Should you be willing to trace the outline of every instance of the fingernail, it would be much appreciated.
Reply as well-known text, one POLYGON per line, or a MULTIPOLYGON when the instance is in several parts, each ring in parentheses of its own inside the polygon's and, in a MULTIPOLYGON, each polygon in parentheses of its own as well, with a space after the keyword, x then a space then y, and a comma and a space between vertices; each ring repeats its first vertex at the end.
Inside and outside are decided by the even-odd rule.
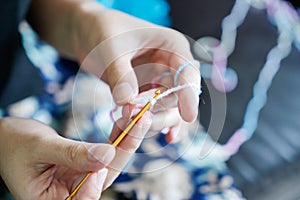
POLYGON ((89 149, 89 152, 88 159, 93 162, 99 162, 103 164, 103 165, 107 165, 111 162, 115 155, 115 148, 112 146, 108 144, 102 144, 100 145, 95 145, 89 149))
POLYGON ((135 92, 130 84, 126 82, 122 82, 124 83, 120 83, 115 86, 113 92, 114 99, 117 104, 120 104, 129 102, 134 96, 135 92))
POLYGON ((173 144, 179 141, 180 139, 181 138, 177 135, 179 134, 173 131, 171 131, 166 135, 165 139, 167 143, 172 144, 173 144))

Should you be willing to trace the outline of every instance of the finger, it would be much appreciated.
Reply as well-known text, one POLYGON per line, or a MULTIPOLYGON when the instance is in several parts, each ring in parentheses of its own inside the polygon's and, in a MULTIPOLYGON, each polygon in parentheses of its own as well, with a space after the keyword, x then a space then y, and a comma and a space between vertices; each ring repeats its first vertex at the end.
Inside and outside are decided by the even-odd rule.
POLYGON ((39 144, 44 146, 36 149, 40 149, 39 156, 40 156, 39 160, 44 163, 54 164, 81 171, 97 171, 102 168, 108 165, 112 161, 115 154, 115 149, 112 145, 106 144, 94 144, 76 141, 60 137, 61 136, 55 135, 57 136, 48 137, 43 145, 43 143, 39 144))
POLYGON ((192 87, 178 91, 177 93, 179 98, 178 105, 179 110, 182 117, 185 121, 190 122, 195 121, 198 113, 198 108, 200 85, 200 75, 199 68, 193 60, 194 60, 190 50, 190 46, 188 41, 180 32, 174 31, 169 30, 169 34, 172 35, 172 41, 176 41, 176 43, 170 42, 166 43, 166 48, 170 50, 171 53, 169 57, 169 64, 171 72, 174 77, 181 65, 187 62, 190 62, 190 64, 187 68, 186 66, 179 75, 177 85, 189 84, 198 87, 196 88, 192 87))
POLYGON ((131 59, 130 55, 127 55, 120 58, 119 58, 115 61, 107 68, 105 73, 108 80, 108 82, 111 88, 112 93, 114 100, 118 105, 122 105, 129 102, 132 99, 137 96, 138 92, 138 85, 136 76, 130 61, 131 59))
MULTIPOLYGON (((140 72, 137 75, 139 80, 140 92, 144 92, 154 88, 160 88, 162 92, 163 91, 173 86, 173 79, 172 75, 169 70, 169 66, 158 64, 151 64, 151 68, 147 70, 145 67, 134 68, 136 72, 140 72)), ((157 62, 156 59, 155 62, 157 62)))
MULTIPOLYGON (((121 142, 117 147, 115 159, 110 163, 108 167, 109 171, 104 185, 104 189, 105 189, 110 186, 115 179, 120 173, 123 169, 141 143, 143 138, 149 129, 151 124, 151 113, 147 111, 144 115, 132 129, 121 142)), ((121 130, 120 126, 115 125, 113 129, 111 137, 111 141, 117 137, 120 134, 121 130)), ((126 123, 127 122, 122 119, 119 120, 119 125, 123 125, 123 128, 126 123)))
POLYGON ((188 136, 190 123, 184 122, 186 121, 181 120, 176 126, 171 127, 169 131, 166 136, 166 141, 169 143, 176 143, 184 140, 188 136))
MULTIPOLYGON (((159 99, 151 110, 151 111, 155 113, 156 112, 162 111, 170 108, 177 107, 177 101, 178 99, 176 94, 169 94, 169 95, 163 98, 159 99)), ((158 88, 163 92, 173 87, 173 78, 170 74, 169 76, 164 77, 159 83, 162 87, 158 88)))
MULTIPOLYGON (((150 127, 152 122, 152 114, 148 111, 146 111, 142 117, 127 134, 123 139, 117 146, 117 150, 122 149, 130 153, 134 153, 134 152, 139 146, 139 145, 150 127)), ((125 128, 128 123, 128 119, 120 118, 114 125, 110 138, 110 143, 116 139, 125 128)))
POLYGON ((138 113, 142 107, 152 99, 157 89, 150 89, 150 90, 140 93, 137 97, 130 101, 130 103, 123 106, 122 113, 122 117, 125 119, 130 119, 130 118, 138 113))
MULTIPOLYGON (((128 104, 124 105, 122 111, 122 117, 126 119, 128 119, 133 116, 137 114, 141 107, 143 107, 149 100, 153 98, 153 95, 157 89, 151 89, 147 91, 142 93, 141 93, 134 99, 128 104)), ((155 103, 156 104, 149 109, 154 113, 167 110, 171 108, 177 107, 177 103, 178 99, 176 94, 171 94, 159 100, 155 103)), ((162 91, 167 89, 164 88, 159 88, 162 91)))
POLYGON ((165 128, 167 128, 175 126, 179 124, 181 120, 181 118, 180 116, 177 108, 174 108, 170 109, 156 113, 155 114, 153 118, 152 123, 150 129, 151 131, 155 131, 158 132, 165 128))
POLYGON ((180 140, 184 138, 184 134, 183 136, 181 130, 181 124, 176 125, 178 126, 173 126, 167 134, 165 140, 169 143, 176 143, 180 141, 180 140))
MULTIPOLYGON (((200 74, 199 70, 197 66, 191 62, 190 63, 190 64, 182 70, 178 76, 178 85, 190 84, 192 86, 191 87, 183 89, 177 92, 178 96, 178 105, 179 111, 183 119, 188 122, 192 122, 195 121, 198 113, 199 96, 200 86, 200 74)), ((178 55, 173 54, 171 57, 171 61, 170 62, 171 66, 174 66, 176 71, 172 71, 173 74, 176 75, 176 72, 183 63, 184 63, 182 59, 177 56, 178 55)))
POLYGON ((178 102, 178 98, 176 94, 171 94, 167 96, 158 100, 154 106, 151 110, 153 113, 157 113, 158 112, 167 110, 173 108, 177 107, 178 102))
MULTIPOLYGON (((92 174, 90 176, 82 186, 74 198, 76 200, 83 200, 81 199, 90 200, 96 200, 100 199, 102 190, 103 190, 103 185, 107 176, 108 170, 105 168, 104 168, 100 170, 99 171, 92 174)), ((73 186, 76 187, 76 185, 73 186)))
POLYGON ((180 125, 178 125, 173 127, 172 127, 167 134, 165 138, 166 142, 171 143, 176 143, 180 140, 179 137, 180 131, 179 133, 180 127, 180 125))

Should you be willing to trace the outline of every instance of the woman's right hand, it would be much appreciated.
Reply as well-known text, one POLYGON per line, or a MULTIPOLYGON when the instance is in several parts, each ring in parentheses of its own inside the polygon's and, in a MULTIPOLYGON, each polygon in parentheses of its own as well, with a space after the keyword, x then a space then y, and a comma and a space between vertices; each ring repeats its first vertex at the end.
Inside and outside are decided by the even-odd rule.
MULTIPOLYGON (((95 200, 100 198, 101 192, 111 184, 121 171, 140 144, 151 123, 149 113, 146 113, 136 126, 132 129, 119 146, 115 148, 111 145, 107 144, 95 144, 71 140, 61 137, 51 128, 44 124, 34 120, 9 117, 0 119, 0 174, 12 194, 16 199, 27 200, 54 199, 65 199, 74 189, 80 181, 87 173, 92 172, 92 174, 87 180, 78 192, 73 199, 88 199, 95 200)), ((119 127, 123 127, 127 122, 124 120, 119 120, 113 130, 111 137, 112 141, 120 132, 119 127)))

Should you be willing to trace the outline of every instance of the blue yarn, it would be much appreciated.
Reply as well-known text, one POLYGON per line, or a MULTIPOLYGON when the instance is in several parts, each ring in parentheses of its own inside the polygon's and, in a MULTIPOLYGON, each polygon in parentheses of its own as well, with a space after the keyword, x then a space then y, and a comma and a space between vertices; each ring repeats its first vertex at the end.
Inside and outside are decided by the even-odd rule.
POLYGON ((176 73, 174 77, 174 85, 176 86, 178 83, 179 76, 180 74, 184 69, 185 68, 190 65, 192 64, 188 61, 186 62, 180 66, 176 72, 176 73))

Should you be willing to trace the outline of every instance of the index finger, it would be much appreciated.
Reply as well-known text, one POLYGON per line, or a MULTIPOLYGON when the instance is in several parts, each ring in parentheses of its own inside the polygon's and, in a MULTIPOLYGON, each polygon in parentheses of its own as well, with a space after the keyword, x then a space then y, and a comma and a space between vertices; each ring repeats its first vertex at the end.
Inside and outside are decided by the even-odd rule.
MULTIPOLYGON (((104 185, 104 189, 111 185, 112 183, 121 172, 141 143, 145 135, 150 128, 152 121, 151 114, 148 110, 143 116, 130 131, 116 148, 116 155, 111 163, 106 167, 109 169, 106 180, 104 185)), ((115 124, 112 131, 110 138, 111 141, 114 141, 122 130, 125 128, 128 120, 121 118, 115 124)))
POLYGON ((174 77, 175 86, 180 85, 189 85, 189 87, 180 90, 176 93, 178 96, 178 107, 181 117, 187 122, 192 122, 196 120, 198 112, 199 97, 201 80, 200 74, 199 65, 196 61, 190 60, 185 60, 177 55, 173 53, 170 59, 170 64, 172 67, 172 73, 174 77))

